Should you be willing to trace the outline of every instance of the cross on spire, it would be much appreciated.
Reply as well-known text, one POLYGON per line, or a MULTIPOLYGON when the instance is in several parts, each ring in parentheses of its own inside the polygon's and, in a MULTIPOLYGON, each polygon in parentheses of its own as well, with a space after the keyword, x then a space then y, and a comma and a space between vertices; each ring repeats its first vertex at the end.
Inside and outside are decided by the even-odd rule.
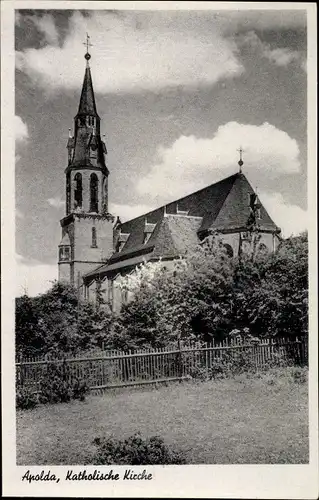
POLYGON ((242 171, 242 167, 244 163, 242 158, 242 154, 244 151, 240 145, 240 148, 237 150, 240 154, 240 161, 239 159, 238 164, 240 168, 239 172, 241 173, 242 171))
POLYGON ((86 50, 87 50, 85 55, 85 59, 88 61, 91 57, 91 55, 89 53, 89 47, 93 46, 90 42, 90 37, 87 32, 86 35, 86 42, 85 42, 82 44, 86 46, 86 50))

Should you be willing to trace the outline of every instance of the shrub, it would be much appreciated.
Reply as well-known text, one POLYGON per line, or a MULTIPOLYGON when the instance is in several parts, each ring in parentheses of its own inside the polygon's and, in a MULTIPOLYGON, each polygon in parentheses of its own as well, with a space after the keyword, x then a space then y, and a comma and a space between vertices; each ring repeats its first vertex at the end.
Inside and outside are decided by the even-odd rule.
POLYGON ((256 376, 259 371, 266 371, 281 368, 285 368, 291 366, 292 360, 286 355, 278 351, 273 353, 271 359, 265 362, 263 368, 256 363, 256 354, 254 351, 254 345, 246 346, 244 350, 239 349, 235 349, 231 351, 225 351, 214 357, 212 364, 207 370, 201 359, 190 364, 190 376, 195 379, 199 380, 222 379, 237 376, 243 374, 256 376))
POLYGON ((294 362, 278 351, 273 353, 271 358, 265 363, 265 369, 282 368, 286 368, 294 362))
POLYGON ((80 399, 82 402, 85 398, 85 395, 88 390, 87 383, 77 378, 71 377, 68 366, 64 363, 60 366, 53 363, 48 365, 47 370, 40 380, 39 389, 40 390, 39 397, 39 401, 44 404, 49 403, 67 402, 73 399, 80 399))
POLYGON ((292 381, 296 383, 301 384, 307 383, 308 379, 308 372, 307 368, 304 368, 293 366, 294 367, 290 367, 290 376, 292 381))
POLYGON ((36 394, 32 392, 29 388, 22 387, 17 389, 16 394, 16 408, 22 410, 31 409, 38 405, 38 399, 36 394))
POLYGON ((78 379, 77 378, 74 382, 72 389, 73 391, 73 399, 79 399, 79 400, 84 402, 86 393, 89 391, 89 388, 86 382, 82 380, 78 379))
POLYGON ((172 449, 165 444, 162 438, 155 436, 145 439, 141 437, 140 433, 137 433, 125 440, 119 440, 111 438, 96 438, 93 443, 97 446, 98 450, 94 458, 94 464, 101 465, 147 465, 180 464, 187 463, 181 453, 172 449))

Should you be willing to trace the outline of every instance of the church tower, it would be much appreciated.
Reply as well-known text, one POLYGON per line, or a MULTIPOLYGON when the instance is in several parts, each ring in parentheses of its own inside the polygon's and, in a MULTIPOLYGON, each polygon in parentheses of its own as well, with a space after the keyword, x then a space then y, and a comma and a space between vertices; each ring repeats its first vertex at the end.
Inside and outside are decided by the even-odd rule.
POLYGON ((79 287, 82 276, 107 260, 113 252, 113 225, 114 217, 108 213, 108 177, 109 173, 105 158, 107 151, 100 134, 100 118, 97 112, 89 61, 91 57, 87 49, 85 56, 86 67, 78 111, 74 119, 74 133, 69 132, 69 137, 67 145, 68 155, 68 164, 65 170, 66 182, 66 214, 60 222, 62 230, 62 237, 59 247, 58 265, 59 269, 59 281, 64 281, 79 287))

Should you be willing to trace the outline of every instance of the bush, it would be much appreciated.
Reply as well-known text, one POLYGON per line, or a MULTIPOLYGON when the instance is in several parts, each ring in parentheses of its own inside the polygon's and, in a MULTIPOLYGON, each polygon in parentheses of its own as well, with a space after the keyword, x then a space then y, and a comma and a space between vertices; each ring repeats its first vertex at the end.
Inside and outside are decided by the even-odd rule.
POLYGON ((79 399, 80 401, 84 401, 86 393, 89 391, 89 388, 86 382, 82 380, 78 379, 77 378, 74 382, 72 390, 73 390, 73 399, 79 399))
POLYGON ((16 408, 22 410, 31 409, 38 405, 38 399, 36 394, 32 392, 29 388, 27 388, 21 387, 23 388, 18 388, 16 392, 16 408))
POLYGON ((52 363, 48 365, 47 370, 40 380, 39 389, 40 390, 39 397, 39 401, 44 404, 49 403, 67 402, 73 399, 80 399, 82 402, 85 398, 85 395, 88 391, 88 386, 85 382, 77 378, 71 377, 68 366, 64 363, 60 366, 52 363))
POLYGON ((278 368, 285 368, 291 366, 292 360, 286 355, 279 352, 278 351, 273 353, 271 359, 265 362, 263 368, 256 363, 254 348, 252 344, 243 350, 239 349, 235 349, 231 351, 225 351, 214 357, 212 364, 209 368, 206 368, 205 363, 200 359, 195 362, 185 356, 184 362, 189 363, 189 371, 191 378, 199 380, 224 379, 244 374, 249 375, 255 375, 261 371, 266 371, 278 368))
POLYGON ((293 366, 294 367, 290 367, 290 376, 292 381, 296 383, 301 384, 307 383, 308 379, 308 372, 307 368, 304 368, 293 366))
POLYGON ((111 438, 96 438, 93 443, 99 448, 94 458, 94 464, 101 465, 152 465, 175 464, 185 464, 186 461, 180 452, 173 450, 166 445, 161 437, 155 436, 145 439, 140 436, 140 433, 137 433, 125 440, 118 440, 111 438))

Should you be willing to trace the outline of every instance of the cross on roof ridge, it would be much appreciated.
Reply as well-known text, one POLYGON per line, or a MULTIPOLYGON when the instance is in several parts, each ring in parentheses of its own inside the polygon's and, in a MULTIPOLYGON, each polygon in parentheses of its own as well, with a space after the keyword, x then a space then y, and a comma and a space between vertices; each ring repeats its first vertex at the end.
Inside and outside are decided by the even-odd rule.
POLYGON ((89 42, 90 36, 89 37, 88 33, 86 33, 86 41, 82 44, 85 45, 86 45, 87 49, 87 53, 88 51, 89 46, 93 46, 94 45, 89 42))
POLYGON ((242 154, 244 151, 241 145, 240 148, 237 150, 240 154, 240 161, 239 159, 238 164, 240 168, 239 172, 241 173, 242 171, 242 167, 244 163, 242 158, 242 154))

